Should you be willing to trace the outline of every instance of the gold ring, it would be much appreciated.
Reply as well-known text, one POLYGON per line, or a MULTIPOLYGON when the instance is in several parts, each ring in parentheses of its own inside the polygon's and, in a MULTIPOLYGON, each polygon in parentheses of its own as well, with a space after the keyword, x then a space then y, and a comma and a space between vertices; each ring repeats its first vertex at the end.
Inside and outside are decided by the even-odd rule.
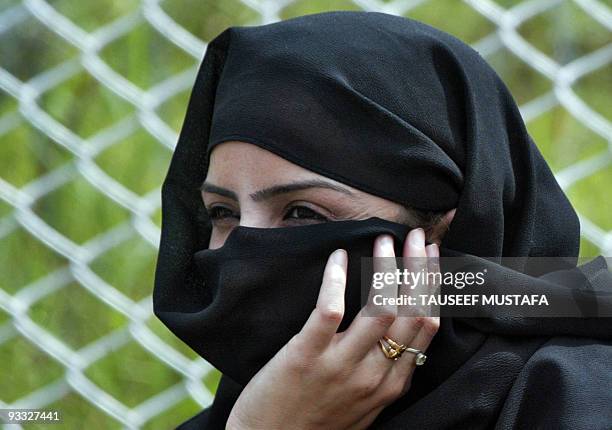
POLYGON ((391 339, 387 336, 383 336, 383 339, 393 348, 399 350, 401 350, 402 353, 407 347, 402 344, 400 344, 391 339))
POLYGON ((379 343, 384 354, 385 354, 386 358, 390 359, 397 360, 407 348, 407 347, 396 342, 384 335, 383 339, 379 339, 379 343))
POLYGON ((426 362, 427 357, 422 351, 414 348, 410 348, 393 340, 386 336, 383 336, 383 338, 379 339, 379 343, 384 354, 385 354, 386 358, 396 360, 406 351, 415 354, 415 363, 418 367, 422 365, 426 362))

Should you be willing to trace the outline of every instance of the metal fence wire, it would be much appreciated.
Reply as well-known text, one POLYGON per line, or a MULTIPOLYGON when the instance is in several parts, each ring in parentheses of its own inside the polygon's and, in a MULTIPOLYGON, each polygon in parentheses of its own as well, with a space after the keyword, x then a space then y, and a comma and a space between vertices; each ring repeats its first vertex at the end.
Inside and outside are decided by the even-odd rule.
POLYGON ((64 428, 172 428, 211 403, 219 373, 168 332, 153 316, 151 294, 160 227, 160 188, 181 124, 192 84, 207 43, 226 26, 268 23, 303 14, 338 9, 380 11, 419 19, 457 36, 473 46, 500 74, 518 101, 528 128, 579 213, 582 230, 581 255, 612 254, 612 193, 612 110, 609 101, 612 84, 612 13, 610 0, 431 0, 276 1, 272 0, 113 0, 85 1, 71 0, 0 0, 0 408, 50 408, 62 411, 64 428))

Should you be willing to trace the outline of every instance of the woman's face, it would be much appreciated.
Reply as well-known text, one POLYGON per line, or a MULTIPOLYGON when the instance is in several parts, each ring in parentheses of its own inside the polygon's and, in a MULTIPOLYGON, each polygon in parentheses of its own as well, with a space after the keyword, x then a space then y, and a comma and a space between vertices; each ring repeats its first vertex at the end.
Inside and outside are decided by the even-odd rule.
POLYGON ((303 168, 253 144, 235 141, 219 144, 212 150, 208 173, 202 188, 202 197, 213 226, 209 248, 214 249, 221 247, 232 229, 237 226, 268 228, 295 226, 342 220, 361 220, 374 216, 395 222, 406 223, 410 215, 404 207, 397 203, 372 195, 303 168))

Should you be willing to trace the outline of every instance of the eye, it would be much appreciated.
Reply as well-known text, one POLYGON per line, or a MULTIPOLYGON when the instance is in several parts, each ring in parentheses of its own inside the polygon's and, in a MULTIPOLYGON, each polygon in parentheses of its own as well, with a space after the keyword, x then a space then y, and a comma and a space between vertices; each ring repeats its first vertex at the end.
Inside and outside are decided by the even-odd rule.
POLYGON ((230 218, 240 218, 239 214, 235 214, 232 210, 226 207, 222 206, 214 206, 207 209, 208 210, 209 218, 213 220, 218 220, 230 218))
POLYGON ((305 206, 295 206, 290 208, 286 215, 285 215, 284 219, 289 220, 298 220, 302 219, 311 220, 328 221, 328 218, 305 206))

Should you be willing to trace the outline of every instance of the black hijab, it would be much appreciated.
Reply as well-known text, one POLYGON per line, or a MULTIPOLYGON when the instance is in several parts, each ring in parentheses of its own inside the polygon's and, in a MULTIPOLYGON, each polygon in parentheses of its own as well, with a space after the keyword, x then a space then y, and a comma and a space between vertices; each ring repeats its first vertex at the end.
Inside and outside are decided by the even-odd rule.
MULTIPOLYGON (((229 411, 247 381, 303 324, 315 300, 326 256, 337 247, 349 248, 349 269, 357 266, 378 233, 393 233, 399 250, 407 228, 384 220, 343 221, 326 225, 272 229, 236 228, 220 250, 208 250, 211 226, 198 190, 207 173, 210 150, 228 139, 252 143, 310 170, 409 207, 434 211, 458 209, 443 242, 442 254, 492 258, 491 270, 503 273, 503 279, 527 291, 593 289, 610 292, 612 281, 602 256, 576 269, 580 231, 577 216, 527 131, 515 102, 501 79, 476 51, 452 36, 415 20, 381 13, 337 11, 304 16, 263 26, 228 28, 209 43, 196 80, 180 136, 162 191, 162 232, 154 292, 154 312, 179 337, 224 373, 212 406, 180 428, 223 428, 229 411), (565 257, 545 275, 521 259, 509 269, 501 265, 502 257, 541 257, 565 257), (300 287, 287 292, 287 285, 300 281, 300 287), (227 345, 243 348, 238 354, 227 345), (273 284, 278 288, 255 288, 273 284)), ((483 318, 443 318, 440 329, 428 351, 429 362, 416 372, 410 392, 383 411, 373 428, 612 428, 612 326, 610 318, 524 318, 519 315, 496 314, 483 318)), ((356 315, 358 299, 349 297, 344 326, 356 315)))

